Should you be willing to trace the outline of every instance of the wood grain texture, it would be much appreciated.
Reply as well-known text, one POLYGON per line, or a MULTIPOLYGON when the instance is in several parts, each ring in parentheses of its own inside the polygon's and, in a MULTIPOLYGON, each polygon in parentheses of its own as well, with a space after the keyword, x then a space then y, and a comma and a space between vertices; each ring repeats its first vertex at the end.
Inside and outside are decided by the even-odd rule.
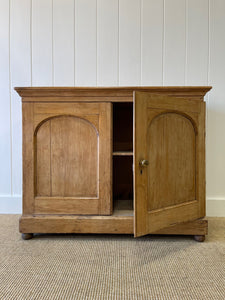
POLYGON ((167 96, 152 95, 148 93, 137 92, 135 95, 135 177, 136 175, 135 194, 135 235, 141 235, 153 232, 177 222, 183 222, 197 219, 204 216, 205 196, 205 175, 203 163, 204 159, 204 116, 205 112, 203 102, 199 102, 182 98, 178 99, 167 96), (143 159, 149 159, 150 165, 144 168, 139 168, 139 161, 143 159))
POLYGON ((133 217, 131 216, 73 216, 51 216, 47 215, 45 216, 41 216, 27 217, 23 216, 20 220, 20 232, 26 233, 30 232, 37 233, 92 233, 125 234, 133 234, 133 217))
POLYGON ((129 151, 114 151, 113 154, 113 156, 133 156, 133 152, 129 151))
POLYGON ((203 219, 198 219, 193 221, 180 223, 178 224, 172 225, 166 228, 164 228, 156 232, 152 233, 153 234, 169 234, 173 235, 173 234, 177 235, 181 234, 182 235, 206 235, 208 232, 208 221, 203 219))
POLYGON ((60 196, 62 197, 36 197, 34 203, 35 201, 35 213, 38 214, 63 214, 68 215, 76 213, 76 214, 91 215, 98 215, 99 213, 99 200, 96 196, 96 199, 87 197, 78 199, 75 199, 75 197, 64 197, 60 196))
POLYGON ((38 130, 37 134, 35 135, 36 155, 35 160, 36 158, 36 168, 35 172, 36 174, 35 195, 42 196, 51 196, 52 187, 51 186, 51 123, 49 120, 48 122, 44 122, 38 130))
POLYGON ((196 190, 195 186, 196 178, 196 147, 195 140, 196 136, 195 129, 191 121, 186 117, 177 113, 165 113, 163 112, 157 116, 151 115, 151 109, 148 109, 148 118, 149 126, 147 130, 147 143, 148 147, 147 152, 147 159, 151 167, 147 169, 148 173, 148 183, 147 187, 148 191, 148 211, 165 207, 193 200, 196 198, 196 190))
MULTIPOLYGON (((20 219, 19 230, 23 233, 31 233, 29 232, 38 233, 95 233, 124 234, 134 234, 133 221, 133 217, 131 216, 116 215, 110 216, 87 216, 89 217, 81 216, 61 216, 57 215, 53 216, 47 215, 45 216, 38 215, 34 216, 22 216, 20 219)), ((207 235, 208 221, 200 219, 191 222, 187 222, 178 224, 165 228, 151 234, 176 235, 207 235)))
MULTIPOLYGON (((205 215, 205 104, 202 97, 210 87, 170 87, 162 88, 158 87, 130 88, 57 88, 20 89, 21 94, 25 91, 26 96, 23 103, 24 145, 24 213, 21 220, 21 233, 44 232, 126 233, 133 233, 137 236, 151 233, 170 234, 190 234, 202 236, 206 234, 207 224, 196 221, 205 215), (114 142, 112 138, 113 123, 118 121, 112 114, 112 105, 120 109, 126 106, 132 113, 132 104, 112 104, 113 101, 131 100, 132 89, 134 93, 134 120, 133 151, 112 151, 114 142), (98 216, 112 214, 112 158, 122 163, 114 164, 114 175, 123 174, 123 168, 129 169, 129 184, 126 184, 126 192, 130 190, 128 199, 132 199, 132 182, 134 186, 134 213, 115 209, 113 216, 98 216), (148 158, 150 165, 145 168, 139 168, 139 160, 148 158), (132 153, 134 158, 134 173, 133 183, 131 177, 132 153), (122 164, 123 160, 129 161, 128 165, 122 164), (77 97, 80 101, 76 102, 77 97)), ((125 119, 116 130, 120 133, 120 127, 126 128, 125 119)), ((128 113, 124 118, 133 123, 128 113)))
POLYGON ((34 159, 35 161, 34 154, 34 149, 33 144, 34 146, 33 127, 33 104, 22 103, 23 121, 23 215, 32 214, 34 211, 34 200, 33 202, 34 196, 34 159))
POLYGON ((98 155, 99 157, 98 148, 98 133, 95 127, 86 120, 77 117, 69 116, 64 116, 56 118, 50 119, 51 133, 51 196, 74 197, 98 197, 98 184, 99 178, 97 166, 98 166, 98 155))
MULTIPOLYGON (((29 98, 23 98, 22 101, 36 102, 37 101, 36 97, 40 97, 46 97, 45 102, 54 101, 58 100, 54 97, 66 97, 66 101, 74 101, 76 100, 69 97, 133 97, 133 91, 148 91, 152 93, 157 93, 175 96, 178 97, 187 97, 188 99, 193 98, 196 100, 203 101, 204 95, 213 87, 209 86, 187 86, 183 87, 179 86, 157 87, 141 87, 134 86, 130 87, 87 87, 89 88, 81 87, 15 87, 15 89, 21 97, 31 97, 29 98), (55 98, 48 98, 53 97, 55 98)), ((107 98, 102 101, 112 101, 112 99, 107 99, 107 98)), ((95 98, 95 102, 98 102, 100 99, 95 98)), ((57 101, 65 101, 61 98, 57 101)), ((41 99, 39 98, 39 102, 41 99)))
POLYGON ((99 174, 99 195, 100 203, 99 212, 102 214, 112 214, 112 103, 101 103, 100 106, 99 130, 99 164, 98 168, 99 174))
POLYGON ((112 111, 110 103, 72 103, 74 104, 62 103, 43 104, 37 103, 23 103, 24 107, 23 115, 24 129, 24 198, 24 207, 29 206, 26 214, 33 212, 39 213, 84 214, 111 214, 112 208, 112 204, 111 200, 112 194, 111 174, 112 154, 112 111), (27 145, 29 138, 30 144, 27 145), (29 171, 27 166, 29 164, 29 171))
MULTIPOLYGON (((81 118, 70 116, 52 117, 41 125, 37 132, 36 144, 37 160, 37 168, 36 172, 37 182, 37 195, 40 196, 59 196, 66 197, 70 196, 79 197, 97 197, 98 174, 97 170, 98 158, 98 125, 97 129, 88 121, 81 118)), ((96 124, 99 119, 95 116, 96 124)))
POLYGON ((134 94, 134 125, 133 142, 134 150, 133 148, 134 154, 133 165, 134 171, 133 175, 134 185, 134 236, 137 237, 148 233, 147 228, 147 217, 146 219, 147 203, 146 189, 147 185, 147 177, 146 170, 140 170, 139 165, 140 160, 144 159, 146 152, 147 145, 146 144, 146 136, 147 138, 146 132, 142 129, 147 129, 147 119, 145 114, 147 110, 146 102, 140 104, 137 100, 137 91, 134 94))

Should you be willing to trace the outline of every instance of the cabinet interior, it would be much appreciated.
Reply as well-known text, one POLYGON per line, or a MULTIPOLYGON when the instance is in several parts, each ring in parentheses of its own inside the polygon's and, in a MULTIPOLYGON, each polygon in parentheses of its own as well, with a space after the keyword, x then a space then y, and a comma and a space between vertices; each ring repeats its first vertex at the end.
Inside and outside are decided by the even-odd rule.
POLYGON ((114 103, 113 106, 113 207, 114 213, 132 214, 133 208, 133 103, 114 103))

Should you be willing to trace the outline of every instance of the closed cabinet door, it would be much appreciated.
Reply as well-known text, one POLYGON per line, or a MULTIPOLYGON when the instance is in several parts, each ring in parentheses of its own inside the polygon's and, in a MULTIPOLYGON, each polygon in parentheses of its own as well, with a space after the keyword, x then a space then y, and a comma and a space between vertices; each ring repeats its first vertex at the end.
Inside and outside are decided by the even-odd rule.
POLYGON ((135 169, 134 175, 135 189, 135 236, 139 236, 155 232, 159 230, 179 223, 193 220, 205 216, 205 103, 201 101, 150 94, 146 92, 136 92, 134 97, 135 115, 134 135, 135 139, 134 163, 135 169))
MULTIPOLYGON (((34 177, 30 184, 29 188, 33 196, 30 210, 36 214, 84 214, 88 215, 101 214, 106 215, 111 213, 111 103, 53 103, 49 104, 45 103, 28 104, 33 106, 33 115, 31 116, 33 124, 33 131, 31 139, 33 140, 33 159, 32 164, 34 177)), ((25 185, 28 181, 25 177, 25 185)))

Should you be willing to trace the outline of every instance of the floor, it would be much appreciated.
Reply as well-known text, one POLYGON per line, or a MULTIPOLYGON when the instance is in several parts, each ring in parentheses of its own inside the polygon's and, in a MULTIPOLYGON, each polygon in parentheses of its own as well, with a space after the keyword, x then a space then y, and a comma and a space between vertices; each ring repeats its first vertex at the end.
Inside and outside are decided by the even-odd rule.
POLYGON ((129 235, 37 235, 31 240, 23 241, 18 230, 19 215, 0 215, 0 300, 14 299, 93 299, 163 299, 192 300, 225 299, 225 218, 209 218, 209 234, 204 243, 198 243, 190 236, 148 236, 136 239, 129 235))

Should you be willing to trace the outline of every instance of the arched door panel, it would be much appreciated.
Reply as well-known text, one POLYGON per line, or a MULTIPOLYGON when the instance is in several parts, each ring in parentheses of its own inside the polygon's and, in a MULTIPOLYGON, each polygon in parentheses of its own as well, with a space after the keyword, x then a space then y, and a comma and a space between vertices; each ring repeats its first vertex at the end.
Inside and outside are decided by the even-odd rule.
POLYGON ((34 111, 34 185, 34 213, 41 214, 111 214, 111 145, 111 136, 111 103, 92 104, 87 103, 77 104, 44 104, 35 104, 34 111))
POLYGON ((135 151, 134 164, 135 198, 134 202, 135 212, 135 236, 138 236, 155 232, 161 229, 172 225, 197 219, 204 216, 205 212, 205 167, 204 163, 205 147, 204 125, 205 119, 205 102, 188 100, 181 97, 175 98, 167 96, 155 95, 145 92, 136 92, 135 97, 135 151))
POLYGON ((36 196, 71 197, 89 197, 98 198, 98 183, 99 179, 98 168, 98 131, 91 123, 84 119, 73 116, 61 116, 51 118, 44 122, 39 128, 36 135, 36 171, 37 185, 36 196))

